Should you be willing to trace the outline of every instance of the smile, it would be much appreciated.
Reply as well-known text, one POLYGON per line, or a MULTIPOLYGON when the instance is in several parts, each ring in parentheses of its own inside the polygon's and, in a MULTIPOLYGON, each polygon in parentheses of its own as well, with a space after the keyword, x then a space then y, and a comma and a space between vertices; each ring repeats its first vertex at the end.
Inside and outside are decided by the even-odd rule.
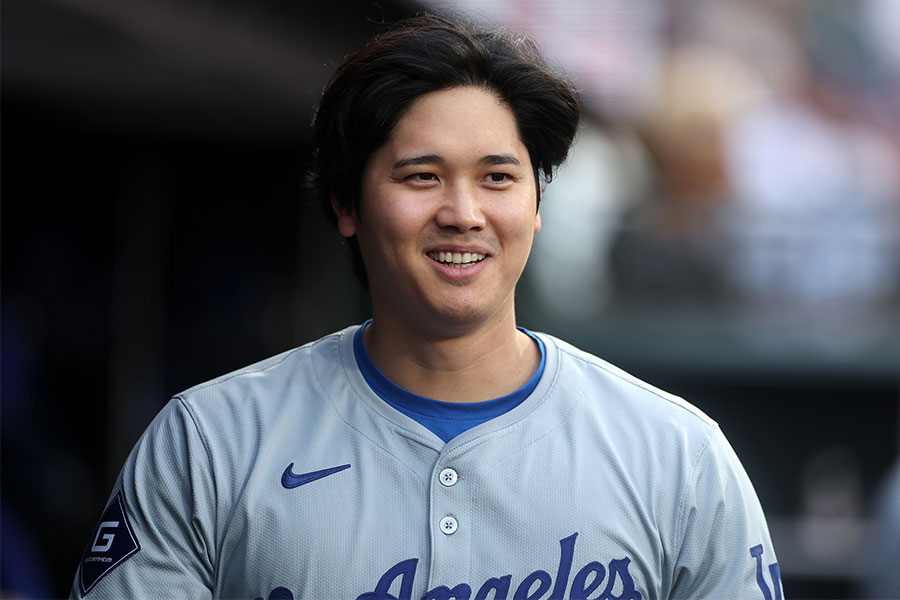
POLYGON ((428 255, 431 259, 454 268, 465 268, 470 267, 480 262, 486 258, 485 254, 467 252, 463 253, 457 252, 429 252, 428 255))

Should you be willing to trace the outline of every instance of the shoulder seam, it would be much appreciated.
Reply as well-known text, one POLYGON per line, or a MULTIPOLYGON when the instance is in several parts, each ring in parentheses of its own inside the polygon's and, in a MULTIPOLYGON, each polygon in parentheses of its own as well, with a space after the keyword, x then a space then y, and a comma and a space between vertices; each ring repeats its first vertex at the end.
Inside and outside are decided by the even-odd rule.
MULTIPOLYGON (((201 428, 193 409, 186 401, 181 394, 172 397, 181 404, 190 419, 193 426, 200 440, 202 446, 206 454, 207 464, 215 496, 215 501, 217 505, 219 500, 218 487, 215 481, 216 478, 212 463, 212 455, 207 437, 201 428)), ((215 549, 215 562, 212 566, 215 571, 220 559, 218 545, 215 549)), ((218 505, 213 512, 216 516, 215 522, 218 529, 218 505)))
POLYGON ((173 398, 181 404, 187 413, 200 439, 207 457, 207 461, 210 467, 210 472, 212 472, 212 454, 210 450, 208 440, 202 431, 192 408, 181 394, 177 394, 173 398))
MULTIPOLYGON (((680 554, 683 546, 686 526, 685 515, 687 507, 687 500, 688 495, 695 496, 696 488, 696 470, 701 458, 707 451, 711 444, 712 438, 714 434, 719 428, 719 424, 714 422, 708 429, 703 443, 698 450, 691 463, 688 480, 689 487, 686 494, 682 494, 677 514, 675 531, 677 536, 676 557, 680 554)), ((673 571, 673 583, 675 573, 673 571)))
MULTIPOLYGON (((278 360, 271 364, 254 369, 246 368, 240 369, 233 372, 196 385, 185 390, 175 396, 182 398, 185 403, 189 402, 188 396, 192 395, 207 388, 222 384, 236 378, 264 372, 277 367, 303 349, 312 348, 332 336, 329 335, 304 345, 283 352, 278 360)), ((273 359, 280 355, 276 355, 268 359, 264 359, 260 362, 273 359)))
POLYGON ((596 361, 591 361, 580 355, 573 353, 570 349, 557 344, 558 351, 578 361, 592 365, 613 377, 629 385, 636 387, 689 413, 693 417, 712 429, 718 427, 718 423, 713 419, 698 409, 693 410, 680 402, 674 401, 677 399, 686 402, 679 396, 665 392, 633 376, 625 374, 617 368, 613 368, 600 359, 596 361))

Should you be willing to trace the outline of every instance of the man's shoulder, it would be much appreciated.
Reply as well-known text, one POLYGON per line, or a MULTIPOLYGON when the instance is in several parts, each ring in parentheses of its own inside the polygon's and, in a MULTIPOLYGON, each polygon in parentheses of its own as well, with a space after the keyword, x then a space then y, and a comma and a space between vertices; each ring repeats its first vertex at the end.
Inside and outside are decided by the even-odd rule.
POLYGON ((280 353, 189 388, 176 395, 185 404, 194 407, 215 399, 225 399, 237 397, 248 400, 264 400, 273 393, 287 385, 303 387, 305 380, 309 386, 312 382, 316 361, 339 361, 341 340, 347 335, 351 335, 357 326, 352 326, 280 353))
POLYGON ((589 406, 604 406, 616 413, 631 413, 649 421, 674 419, 683 424, 692 426, 704 431, 718 427, 717 423, 701 410, 683 398, 659 388, 607 361, 570 343, 545 333, 539 333, 543 340, 556 348, 559 356, 558 385, 573 392, 580 390, 589 406))

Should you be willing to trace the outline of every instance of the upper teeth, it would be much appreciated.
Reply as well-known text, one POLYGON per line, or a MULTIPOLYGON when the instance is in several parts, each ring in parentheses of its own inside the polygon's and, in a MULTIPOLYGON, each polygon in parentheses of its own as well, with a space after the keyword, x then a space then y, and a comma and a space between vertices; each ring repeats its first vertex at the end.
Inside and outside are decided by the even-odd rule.
POLYGON ((433 259, 440 262, 451 264, 461 264, 477 262, 484 259, 486 255, 478 253, 468 252, 463 253, 457 252, 441 252, 430 252, 428 255, 433 259))

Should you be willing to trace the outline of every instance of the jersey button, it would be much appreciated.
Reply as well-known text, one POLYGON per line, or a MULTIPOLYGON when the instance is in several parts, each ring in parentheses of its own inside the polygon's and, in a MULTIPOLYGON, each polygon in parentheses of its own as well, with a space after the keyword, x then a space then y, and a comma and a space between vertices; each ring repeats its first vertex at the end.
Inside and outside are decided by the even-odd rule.
POLYGON ((454 469, 450 468, 445 468, 440 472, 439 477, 440 483, 447 487, 453 486, 458 480, 458 474, 454 469))
POLYGON ((451 535, 456 532, 458 528, 458 524, 455 518, 451 516, 447 516, 440 520, 440 527, 442 532, 447 535, 451 535))

